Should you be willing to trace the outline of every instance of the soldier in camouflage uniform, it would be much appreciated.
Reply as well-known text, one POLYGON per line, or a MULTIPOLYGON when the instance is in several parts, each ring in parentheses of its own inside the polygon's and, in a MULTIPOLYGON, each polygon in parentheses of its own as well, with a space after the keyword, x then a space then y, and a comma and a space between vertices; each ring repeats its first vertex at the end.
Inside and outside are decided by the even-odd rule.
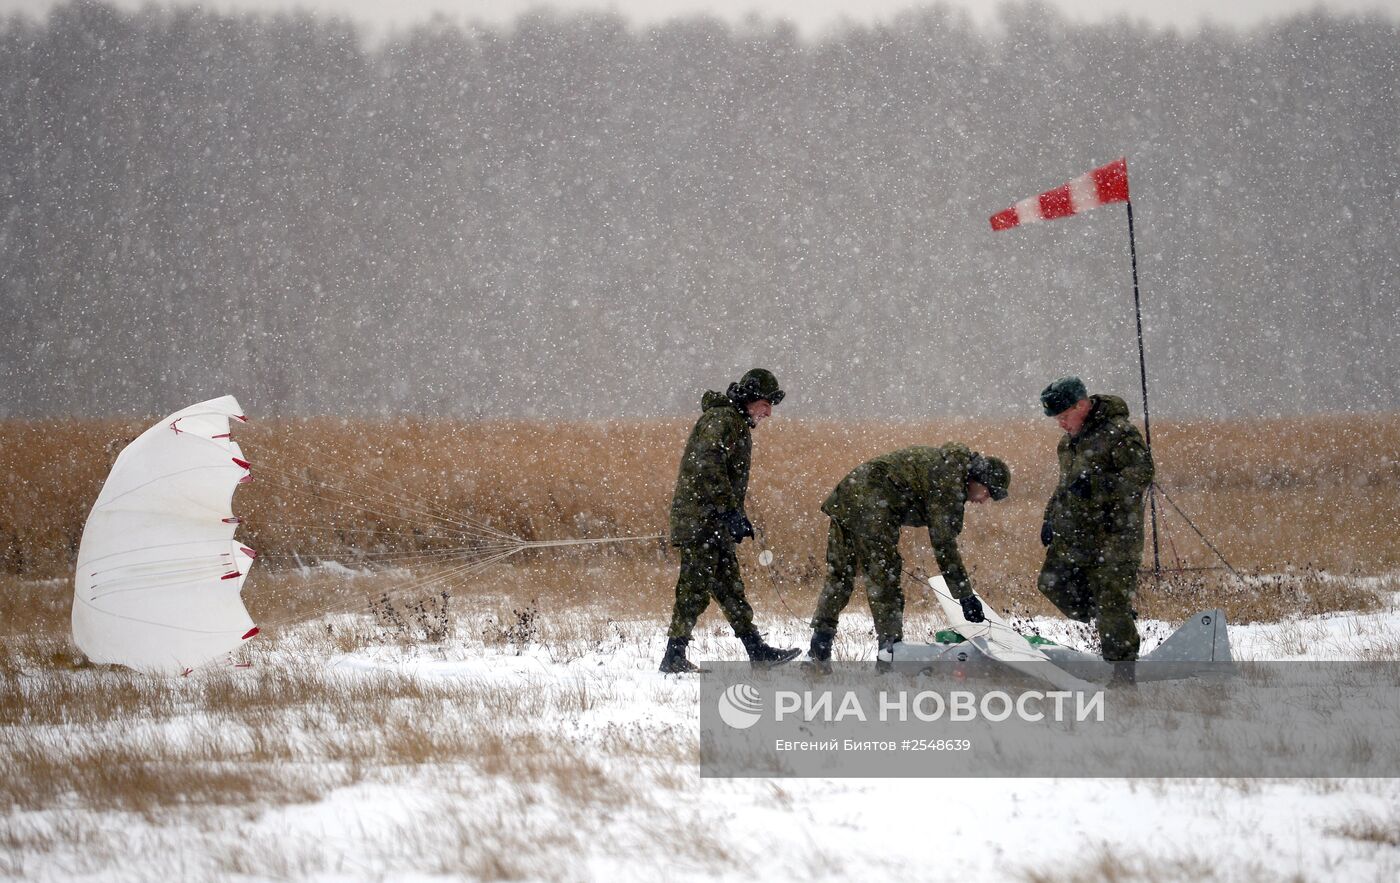
POLYGON ((1010 470, 1003 461, 972 452, 967 446, 953 442, 939 447, 915 446, 884 454, 858 466, 839 483, 821 506, 830 519, 827 546, 827 578, 811 623, 813 631, 807 667, 827 670, 838 619, 853 593, 855 578, 862 573, 866 576, 866 590, 880 648, 885 649, 902 639, 904 599, 900 581, 902 562, 897 545, 902 526, 927 527, 937 562, 955 598, 959 600, 969 621, 983 621, 982 609, 960 557, 956 540, 963 527, 965 503, 1004 499, 1009 492, 1010 470))
POLYGON ((785 396, 774 375, 766 369, 754 368, 724 393, 709 391, 702 397, 702 414, 691 433, 682 458, 670 513, 671 543, 680 549, 681 565, 667 648, 659 670, 670 674, 701 671, 685 657, 694 625, 712 597, 718 604, 755 665, 769 666, 782 664, 798 656, 800 649, 780 650, 767 645, 756 630, 739 571, 735 545, 755 534, 744 509, 751 459, 751 429, 757 426, 785 396))
POLYGON ((1115 395, 1089 395, 1078 377, 1064 377, 1047 386, 1040 395, 1045 414, 1054 417, 1065 432, 1058 445, 1059 482, 1047 505, 1041 535, 1047 554, 1038 582, 1039 590, 1070 618, 1086 623, 1095 619, 1104 660, 1115 663, 1115 682, 1133 684, 1140 641, 1131 607, 1144 546, 1144 496, 1154 478, 1154 465, 1141 433, 1130 423, 1127 404, 1115 395))

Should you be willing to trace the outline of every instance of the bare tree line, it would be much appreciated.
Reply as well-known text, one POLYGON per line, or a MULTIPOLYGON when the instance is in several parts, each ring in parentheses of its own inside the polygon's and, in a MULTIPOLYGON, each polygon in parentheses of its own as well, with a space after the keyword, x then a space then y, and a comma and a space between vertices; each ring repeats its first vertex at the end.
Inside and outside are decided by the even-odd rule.
POLYGON ((1128 23, 1076 26, 1041 6, 1008 6, 995 30, 938 7, 808 43, 784 26, 733 27, 699 18, 639 30, 612 16, 526 17, 508 28, 428 26, 370 45, 351 25, 299 16, 239 16, 71 3, 39 22, 11 18, 0 37, 0 416, 165 412, 199 397, 234 392, 255 412, 569 417, 640 416, 692 410, 701 391, 756 363, 775 368, 801 414, 841 416, 1030 415, 1044 379, 1070 370, 1129 395, 1137 388, 1127 249, 1121 206, 1048 226, 991 234, 989 214, 1120 155, 1128 156, 1137 222, 1155 413, 1220 415, 1399 408, 1396 281, 1400 263, 1400 34, 1389 20, 1312 14, 1251 31, 1171 32, 1128 23))

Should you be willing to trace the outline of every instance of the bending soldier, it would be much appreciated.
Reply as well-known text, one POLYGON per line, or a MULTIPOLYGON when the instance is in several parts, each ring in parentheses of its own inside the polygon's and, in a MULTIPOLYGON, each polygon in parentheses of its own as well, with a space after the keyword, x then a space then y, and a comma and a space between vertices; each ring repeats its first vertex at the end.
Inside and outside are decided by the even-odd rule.
POLYGON ((915 446, 884 454, 858 466, 839 483, 820 507, 830 518, 827 546, 827 577, 811 622, 813 632, 808 656, 818 670, 828 668, 839 616, 850 600, 857 575, 865 574, 866 592, 881 650, 902 640, 904 597, 900 582, 902 562, 897 545, 902 526, 927 527, 937 562, 952 592, 971 622, 983 621, 983 613, 959 554, 957 540, 963 526, 965 503, 1004 499, 1009 492, 1010 470, 1002 460, 977 454, 957 442, 937 447, 915 446))
POLYGON ((801 652, 796 648, 781 650, 766 645, 754 625, 752 608, 747 601, 736 554, 736 544, 755 534, 744 509, 751 459, 751 432, 785 397, 773 373, 755 367, 723 394, 709 390, 702 398, 702 414, 689 436, 681 462, 670 513, 671 543, 680 549, 681 565, 667 647, 659 670, 670 674, 701 671, 685 657, 695 623, 713 598, 718 604, 755 665, 769 666, 788 662, 801 652))
POLYGON ((1154 479, 1154 463, 1139 431, 1130 422, 1125 400, 1112 395, 1089 395, 1079 377, 1064 377, 1048 385, 1040 395, 1045 414, 1054 418, 1065 433, 1058 443, 1059 482, 1046 507, 1041 536, 1047 554, 1038 581, 1039 590, 1067 616, 1081 622, 1095 621, 1104 659, 1115 664, 1114 681, 1120 684, 1134 684, 1140 639, 1131 606, 1142 556, 1144 495, 1154 479))

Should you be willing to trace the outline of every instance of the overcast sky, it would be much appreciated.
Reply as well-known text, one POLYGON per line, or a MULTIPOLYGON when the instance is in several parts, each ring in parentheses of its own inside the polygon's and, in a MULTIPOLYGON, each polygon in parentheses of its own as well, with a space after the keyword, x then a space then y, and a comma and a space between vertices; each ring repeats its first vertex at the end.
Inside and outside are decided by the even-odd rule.
MULTIPOLYGON (((921 4, 914 0, 683 0, 556 0, 546 5, 532 0, 200 0, 199 6, 222 9, 284 9, 298 6, 350 17, 379 26, 396 27, 420 21, 438 12, 455 19, 499 22, 515 18, 521 11, 545 5, 562 10, 613 9, 636 21, 652 22, 679 15, 714 14, 735 22, 756 12, 763 18, 783 18, 796 22, 807 35, 818 34, 843 20, 864 23, 887 18, 898 11, 921 4)), ((1207 18, 1221 24, 1244 26, 1321 6, 1335 11, 1382 11, 1400 20, 1400 0, 1169 0, 1163 3, 1140 0, 1050 0, 1073 18, 1094 21, 1123 15, 1160 24, 1190 27, 1207 18)), ((0 0, 0 11, 40 14, 60 0, 0 0)), ((970 12, 981 21, 993 16, 996 4, 990 0, 945 0, 970 12)), ((149 0, 116 0, 118 6, 133 8, 148 4, 149 0)), ((174 0, 192 6, 196 0, 174 0)))

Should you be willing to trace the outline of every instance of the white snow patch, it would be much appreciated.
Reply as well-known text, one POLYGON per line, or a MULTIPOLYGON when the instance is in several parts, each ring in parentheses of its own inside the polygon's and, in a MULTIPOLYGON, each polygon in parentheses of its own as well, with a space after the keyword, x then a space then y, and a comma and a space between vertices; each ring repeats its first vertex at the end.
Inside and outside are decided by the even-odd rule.
MULTIPOLYGON (((149 815, 88 809, 76 795, 63 808, 5 813, 0 879, 429 879, 507 876, 547 879, 929 878, 955 869, 959 879, 1008 879, 1033 871, 1050 875, 1089 874, 1098 858, 1165 879, 1198 879, 1206 870, 1225 879, 1270 879, 1295 875, 1390 879, 1400 876, 1400 851, 1337 833, 1357 818, 1395 825, 1400 783, 1389 780, 901 780, 699 779, 696 758, 698 681, 655 672, 666 639, 654 622, 608 623, 607 637, 563 647, 536 642, 510 647, 487 645, 477 629, 460 626, 455 641, 433 647, 379 645, 349 653, 325 649, 325 620, 285 634, 253 652, 254 670, 218 673, 250 685, 279 670, 316 677, 329 697, 398 677, 448 690, 438 718, 419 718, 425 707, 405 703, 401 719, 344 721, 310 708, 286 708, 285 717, 305 751, 266 773, 332 780, 358 761, 319 754, 323 727, 349 727, 370 746, 395 725, 441 734, 469 729, 490 712, 471 697, 486 690, 503 701, 554 696, 568 714, 522 712, 499 721, 506 751, 519 750, 500 771, 471 758, 440 763, 374 763, 349 785, 333 786, 312 803, 195 806, 149 815), (543 745, 581 761, 563 774, 528 762, 543 745)), ((1238 659, 1353 659, 1400 641, 1400 594, 1378 611, 1230 627, 1238 659)), ((132 745, 214 746, 233 762, 252 749, 253 723, 194 709, 169 719, 114 721, 105 726, 3 727, 0 745, 22 737, 61 755, 79 741, 100 736, 132 745)), ((707 621, 692 645, 692 659, 742 658, 741 648, 723 626, 707 621)), ((873 659, 869 617, 852 612, 842 623, 844 654, 873 659)), ((789 619, 766 623, 770 644, 806 644, 805 624, 789 619)), ((1072 645, 1075 631, 1061 620, 1036 620, 1042 635, 1072 645)), ((26 696, 74 673, 26 674, 26 696)), ((192 698, 201 684, 193 677, 176 686, 192 698)))

